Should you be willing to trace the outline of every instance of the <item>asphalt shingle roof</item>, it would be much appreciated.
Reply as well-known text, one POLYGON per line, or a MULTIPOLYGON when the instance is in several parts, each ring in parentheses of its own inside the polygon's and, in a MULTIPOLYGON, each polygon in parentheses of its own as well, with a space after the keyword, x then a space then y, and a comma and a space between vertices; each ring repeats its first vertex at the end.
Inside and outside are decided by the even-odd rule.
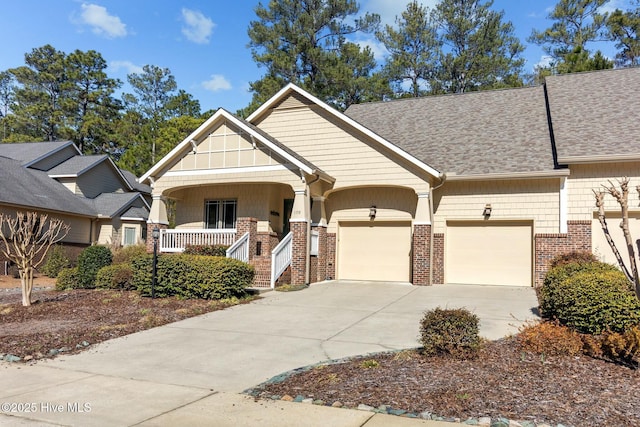
POLYGON ((118 214, 126 208, 141 195, 136 192, 129 192, 127 193, 103 193, 92 200, 96 212, 102 216, 112 218, 118 214))
POLYGON ((90 201, 69 191, 64 185, 55 180, 50 178, 46 172, 36 170, 23 167, 20 160, 15 160, 0 156, 0 180, 3 184, 0 190, 0 203, 23 206, 27 209, 34 207, 41 209, 88 216, 95 216, 95 209, 90 201))
POLYGON ((554 166, 545 103, 544 88, 540 86, 525 88, 476 92, 457 95, 433 96, 382 102, 351 105, 346 111, 346 115, 430 166, 449 175, 465 175, 528 172, 540 172, 553 170, 554 166))
POLYGON ((31 162, 41 157, 66 145, 70 144, 70 141, 55 141, 51 142, 41 142, 19 143, 0 143, 0 155, 9 158, 20 161, 23 165, 31 162))
POLYGON ((120 215, 120 217, 127 218, 141 218, 145 220, 149 218, 148 217, 149 213, 147 209, 140 207, 130 207, 130 208, 120 215))
POLYGON ((51 176, 77 176, 82 172, 105 160, 108 156, 104 155, 93 155, 83 156, 77 155, 63 162, 49 170, 48 173, 51 176))
POLYGON ((640 108, 640 68, 631 68, 551 76, 546 79, 553 129, 559 158, 588 156, 627 155, 640 154, 640 121, 635 118, 640 108))
POLYGON ((131 172, 126 170, 120 169, 120 171, 125 178, 129 183, 133 189, 142 193, 151 194, 152 190, 150 186, 140 183, 135 175, 131 172))

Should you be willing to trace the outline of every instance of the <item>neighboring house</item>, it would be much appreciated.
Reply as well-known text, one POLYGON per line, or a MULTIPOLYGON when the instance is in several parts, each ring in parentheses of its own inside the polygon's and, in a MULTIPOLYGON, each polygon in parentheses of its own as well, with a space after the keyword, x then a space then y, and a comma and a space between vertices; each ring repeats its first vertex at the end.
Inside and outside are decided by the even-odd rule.
POLYGON ((0 212, 11 214, 20 211, 38 211, 60 219, 70 225, 70 231, 62 243, 84 246, 95 243, 128 245, 143 242, 146 237, 146 224, 150 207, 146 198, 150 197, 150 187, 138 183, 131 173, 118 169, 107 155, 83 156, 71 141, 43 142, 0 144, 0 212))
MULTIPOLYGON (((153 200, 148 228, 160 227, 162 251, 181 251, 187 243, 234 243, 230 255, 253 262, 257 270, 256 286, 268 286, 290 263, 290 282, 296 284, 335 279, 410 282, 419 286, 444 283, 539 286, 553 256, 573 250, 592 250, 606 260, 612 260, 595 216, 594 189, 616 177, 629 176, 633 187, 640 183, 640 68, 625 69, 548 77, 543 86, 352 105, 344 114, 290 83, 244 121, 221 109, 142 176, 140 182, 151 184, 153 200), (175 199, 176 228, 167 231, 166 199, 175 199)), ((640 210, 633 204, 633 228, 640 234, 640 210)), ((612 217, 619 208, 611 199, 606 208, 612 217)))

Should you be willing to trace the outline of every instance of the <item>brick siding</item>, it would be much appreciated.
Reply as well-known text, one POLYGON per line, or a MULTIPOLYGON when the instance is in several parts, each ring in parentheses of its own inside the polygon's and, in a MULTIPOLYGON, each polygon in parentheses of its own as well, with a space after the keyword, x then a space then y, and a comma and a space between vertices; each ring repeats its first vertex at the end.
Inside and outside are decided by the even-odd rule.
POLYGON ((336 237, 336 233, 327 233, 326 236, 327 241, 326 246, 327 250, 326 259, 326 279, 336 279, 336 271, 335 267, 336 259, 336 244, 337 242, 336 237))
POLYGON ((310 283, 325 281, 326 280, 327 274, 327 232, 326 227, 318 226, 313 226, 312 231, 318 231, 318 255, 311 257, 310 274, 310 283))
POLYGON ((444 284, 444 233, 435 233, 433 237, 434 238, 433 247, 434 251, 433 256, 433 284, 444 284))
POLYGON ((412 243, 412 252, 413 256, 412 263, 412 283, 415 285, 430 285, 430 241, 431 225, 418 224, 414 226, 414 229, 412 243))
POLYGON ((252 260, 256 255, 257 240, 258 236, 257 231, 257 219, 249 217, 243 217, 241 218, 237 218, 236 225, 236 240, 240 239, 245 233, 249 232, 249 260, 252 260))
MULTIPOLYGON (((153 253, 153 246, 154 242, 153 235, 152 233, 154 228, 156 227, 161 230, 167 229, 168 225, 162 224, 147 223, 147 234, 146 245, 147 253, 153 253)), ((160 248, 158 247, 158 252, 160 252, 160 248)), ((160 243, 158 240, 158 246, 160 243)))
POLYGON ((293 233, 292 246, 291 275, 291 285, 300 285, 307 284, 306 274, 307 246, 308 231, 307 233, 308 222, 291 222, 290 229, 293 233))

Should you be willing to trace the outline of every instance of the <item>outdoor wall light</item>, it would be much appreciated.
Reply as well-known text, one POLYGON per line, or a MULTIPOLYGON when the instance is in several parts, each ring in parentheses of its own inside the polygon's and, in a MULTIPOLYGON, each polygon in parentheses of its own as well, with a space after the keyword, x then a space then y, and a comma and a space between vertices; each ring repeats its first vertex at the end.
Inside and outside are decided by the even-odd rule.
POLYGON ((492 207, 491 204, 486 204, 483 211, 483 216, 488 217, 490 216, 492 211, 492 207))
POLYGON ((373 204, 370 208, 369 212, 369 216, 371 220, 375 219, 375 218, 377 211, 375 204, 374 206, 373 204))

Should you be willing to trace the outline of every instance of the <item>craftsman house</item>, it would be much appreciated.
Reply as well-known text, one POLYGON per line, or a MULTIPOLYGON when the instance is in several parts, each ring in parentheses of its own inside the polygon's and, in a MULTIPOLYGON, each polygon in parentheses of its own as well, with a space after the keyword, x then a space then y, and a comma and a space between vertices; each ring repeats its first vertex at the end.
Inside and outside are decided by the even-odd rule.
POLYGON ((148 218, 150 187, 140 184, 130 172, 119 170, 107 155, 84 156, 71 141, 56 141, 51 142, 9 143, 0 144, 0 212, 12 215, 19 211, 38 211, 59 218, 70 226, 70 231, 62 243, 82 247, 95 243, 128 245, 143 242, 146 236, 146 222, 148 218))
MULTIPOLYGON (((633 186, 640 184, 640 67, 550 77, 541 86, 409 99, 354 105, 342 113, 290 83, 244 121, 221 108, 139 179, 153 187, 148 229, 161 228, 160 249, 167 252, 179 252, 188 244, 230 244, 228 255, 253 263, 257 270, 256 286, 272 286, 283 272, 288 276, 279 280, 299 284, 333 279, 407 282, 419 285, 448 283, 528 286, 539 285, 552 256, 569 250, 589 250, 610 261, 609 250, 595 217, 593 189, 616 177, 629 176, 633 186), (167 229, 166 200, 176 200, 176 229, 167 229)), ((640 232, 640 210, 634 202, 632 227, 640 232)), ((606 209, 614 216, 618 206, 611 199, 606 209)))

